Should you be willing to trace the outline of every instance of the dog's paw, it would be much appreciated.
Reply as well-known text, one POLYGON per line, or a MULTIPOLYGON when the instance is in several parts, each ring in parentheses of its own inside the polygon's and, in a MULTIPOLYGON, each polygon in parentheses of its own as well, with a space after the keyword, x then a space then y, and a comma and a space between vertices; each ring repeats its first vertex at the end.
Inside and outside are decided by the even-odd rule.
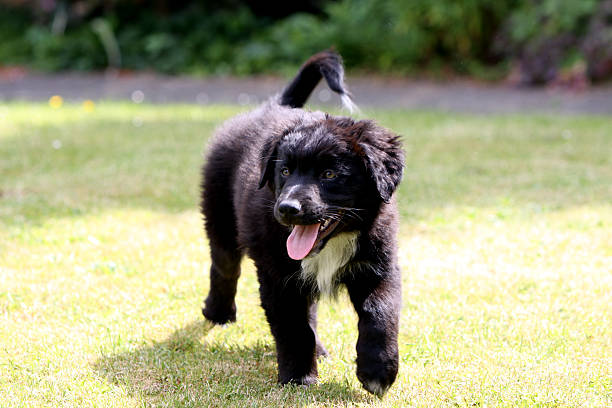
POLYGON ((304 386, 309 386, 314 384, 318 381, 316 375, 306 375, 306 376, 290 378, 286 379, 280 379, 279 381, 281 385, 286 385, 288 384, 304 386))
POLYGON ((362 382, 364 388, 369 392, 379 397, 382 397, 386 392, 389 388, 391 384, 383 384, 378 381, 379 380, 367 380, 362 382))
POLYGON ((323 345, 323 344, 318 341, 317 340, 316 347, 316 357, 319 358, 327 358, 329 355, 329 353, 323 345))
POLYGON ((229 309, 226 308, 224 309, 217 308, 211 305, 210 306, 207 301, 205 305, 202 309, 202 313, 206 319, 215 324, 222 325, 232 323, 236 321, 236 310, 235 306, 229 309))
POLYGON ((386 393, 393 383, 397 375, 398 367, 398 362, 396 358, 391 358, 384 361, 377 360, 373 360, 366 364, 362 361, 361 364, 358 360, 357 377, 367 391, 381 398, 386 393))

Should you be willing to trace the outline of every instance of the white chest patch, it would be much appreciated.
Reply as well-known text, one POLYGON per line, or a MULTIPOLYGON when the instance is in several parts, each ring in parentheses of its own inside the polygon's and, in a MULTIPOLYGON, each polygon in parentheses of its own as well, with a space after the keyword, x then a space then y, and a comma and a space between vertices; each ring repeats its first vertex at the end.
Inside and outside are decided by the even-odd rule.
POLYGON ((330 239, 322 250, 314 256, 308 257, 301 261, 302 270, 301 277, 306 281, 312 281, 316 283, 321 294, 329 296, 334 292, 336 278, 338 273, 353 257, 357 249, 357 241, 358 233, 353 232, 351 233, 342 233, 330 239))

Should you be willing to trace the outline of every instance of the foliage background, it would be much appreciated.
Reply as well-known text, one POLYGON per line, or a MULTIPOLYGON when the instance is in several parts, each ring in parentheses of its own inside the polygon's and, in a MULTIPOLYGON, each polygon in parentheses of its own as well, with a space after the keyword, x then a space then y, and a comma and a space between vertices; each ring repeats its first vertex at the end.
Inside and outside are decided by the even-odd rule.
POLYGON ((225 74, 244 75, 293 69, 312 53, 333 46, 343 55, 348 68, 385 73, 446 72, 498 78, 508 73, 513 62, 520 68, 521 80, 526 83, 541 83, 553 81, 566 71, 577 71, 592 80, 604 80, 612 76, 612 0, 498 0, 431 0, 310 0, 294 4, 225 0, 217 2, 84 0, 73 2, 50 0, 0 0, 0 63, 25 65, 45 71, 103 69, 109 66, 133 70, 150 69, 166 73, 225 74))

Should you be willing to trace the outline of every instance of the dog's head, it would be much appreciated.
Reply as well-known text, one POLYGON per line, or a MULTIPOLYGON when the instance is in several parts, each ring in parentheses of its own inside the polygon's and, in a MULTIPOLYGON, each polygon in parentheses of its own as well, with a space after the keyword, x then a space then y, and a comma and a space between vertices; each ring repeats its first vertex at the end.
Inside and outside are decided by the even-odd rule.
POLYGON ((381 204, 389 201, 401 179, 403 167, 403 153, 397 136, 367 120, 355 121, 349 118, 326 116, 325 120, 304 126, 299 125, 269 139, 265 146, 262 159, 260 188, 267 184, 276 195, 274 215, 278 222, 293 229, 287 241, 287 249, 290 257, 298 260, 319 251, 331 237, 343 231, 358 230, 363 223, 376 217, 381 204))

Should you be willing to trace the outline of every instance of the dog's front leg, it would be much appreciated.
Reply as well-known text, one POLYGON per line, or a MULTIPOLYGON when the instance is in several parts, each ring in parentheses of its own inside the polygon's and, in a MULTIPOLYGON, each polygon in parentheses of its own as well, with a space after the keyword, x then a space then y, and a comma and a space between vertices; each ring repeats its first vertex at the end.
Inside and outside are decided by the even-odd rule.
POLYGON ((381 396, 385 393, 395 380, 398 370, 399 357, 398 352, 398 334, 401 288, 398 268, 394 266, 389 274, 383 277, 370 273, 367 278, 357 279, 347 283, 349 294, 359 318, 358 328, 359 334, 356 348, 357 354, 357 376, 365 389, 374 394, 381 396))
POLYGON ((301 285, 293 279, 286 282, 279 282, 279 279, 259 273, 261 302, 276 343, 278 367, 278 381, 282 384, 290 383, 304 385, 309 385, 315 383, 317 379, 316 346, 316 336, 311 324, 310 319, 312 300, 302 292, 301 285))

